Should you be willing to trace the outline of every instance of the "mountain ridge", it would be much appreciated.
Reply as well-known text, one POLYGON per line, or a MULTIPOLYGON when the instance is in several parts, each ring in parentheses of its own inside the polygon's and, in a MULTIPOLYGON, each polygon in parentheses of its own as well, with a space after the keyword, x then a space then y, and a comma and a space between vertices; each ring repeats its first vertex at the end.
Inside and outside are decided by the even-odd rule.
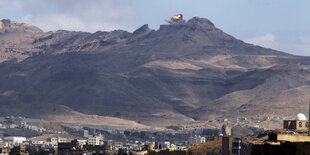
MULTIPOLYGON (((105 116, 116 116, 122 118, 128 118, 149 125, 175 124, 199 120, 203 121, 223 118, 250 117, 255 120, 264 115, 277 116, 286 111, 283 117, 290 116, 295 112, 299 111, 303 112, 305 108, 297 107, 290 111, 279 107, 285 102, 293 107, 295 100, 305 100, 305 92, 309 92, 310 77, 309 68, 310 64, 309 57, 296 56, 282 52, 249 44, 235 38, 219 29, 208 19, 194 17, 185 23, 161 25, 158 30, 151 30, 147 24, 142 26, 132 33, 118 29, 110 32, 98 31, 94 33, 69 31, 38 32, 34 33, 21 31, 4 33, 0 33, 0 39, 2 43, 0 50, 0 80, 4 83, 0 87, 0 105, 3 109, 10 104, 22 105, 30 108, 41 104, 66 106, 81 113, 105 116), (284 98, 291 95, 290 99, 284 98), (256 115, 250 116, 256 111, 256 115), (273 107, 278 108, 270 111, 273 107)), ((3 111, 2 116, 11 113, 3 111)), ((19 111, 19 115, 23 115, 23 111, 19 111)))

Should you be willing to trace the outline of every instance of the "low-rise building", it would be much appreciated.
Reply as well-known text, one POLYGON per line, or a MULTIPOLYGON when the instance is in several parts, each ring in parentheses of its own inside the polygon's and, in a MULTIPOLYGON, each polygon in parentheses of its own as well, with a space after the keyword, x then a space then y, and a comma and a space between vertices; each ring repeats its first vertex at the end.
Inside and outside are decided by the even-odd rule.
POLYGON ((302 120, 285 120, 283 121, 284 127, 285 129, 298 130, 307 130, 308 128, 308 121, 302 120))
POLYGON ((172 147, 171 146, 170 142, 169 141, 166 141, 162 142, 155 142, 154 149, 164 149, 172 147))
POLYGON ((65 138, 58 137, 54 137, 52 138, 48 138, 46 139, 47 143, 51 144, 53 146, 57 146, 58 143, 63 143, 67 142, 67 139, 65 138))
POLYGON ((13 143, 14 144, 20 144, 26 141, 26 137, 20 137, 14 136, 10 136, 8 137, 4 137, 4 141, 8 141, 13 143))
POLYGON ((77 140, 74 140, 68 143, 58 143, 58 155, 79 155, 83 154, 83 151, 79 144, 77 140))
POLYGON ((268 154, 272 154, 291 155, 291 154, 298 155, 302 155, 309 154, 310 152, 310 136, 306 135, 295 134, 279 133, 271 133, 269 134, 268 135, 268 140, 263 143, 256 143, 252 144, 252 150, 251 154, 253 155, 268 154))
POLYGON ((12 148, 10 152, 10 155, 28 155, 30 154, 26 151, 26 147, 24 146, 16 146, 12 148))
POLYGON ((0 148, 0 155, 9 155, 10 151, 10 148, 0 148))
POLYGON ((198 136, 196 135, 189 138, 189 143, 190 145, 197 144, 201 144, 206 142, 206 138, 204 137, 198 136))
POLYGON ((95 136, 93 137, 88 137, 87 143, 89 144, 87 145, 100 145, 100 142, 104 139, 100 136, 95 136))
POLYGON ((109 148, 111 148, 110 146, 102 145, 85 145, 83 146, 84 152, 84 154, 100 155, 106 154, 107 149, 108 150, 112 150, 109 148))
POLYGON ((283 123, 283 127, 284 129, 295 130, 308 130, 309 122, 308 120, 307 122, 305 115, 300 113, 300 115, 299 113, 296 117, 296 120, 284 120, 283 123))
POLYGON ((113 144, 114 150, 118 150, 122 148, 123 148, 123 143, 121 142, 114 142, 114 146, 113 144))

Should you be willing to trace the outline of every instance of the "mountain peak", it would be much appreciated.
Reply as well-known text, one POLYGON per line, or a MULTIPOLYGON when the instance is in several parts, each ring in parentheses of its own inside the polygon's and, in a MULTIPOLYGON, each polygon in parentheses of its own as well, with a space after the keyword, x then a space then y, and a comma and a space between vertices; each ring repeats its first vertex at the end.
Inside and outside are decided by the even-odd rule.
POLYGON ((185 22, 179 23, 175 23, 166 25, 162 25, 161 24, 160 29, 174 29, 178 30, 184 28, 189 28, 193 30, 205 30, 209 31, 211 30, 215 30, 217 29, 213 23, 209 20, 205 18, 194 17, 185 22))
POLYGON ((159 30, 151 30, 145 24, 133 33, 121 30, 91 33, 66 31, 59 31, 36 33, 41 31, 36 27, 8 20, 0 20, 1 25, 0 34, 0 111, 2 116, 14 114, 23 116, 40 117, 63 113, 55 110, 50 106, 63 105, 83 113, 102 115, 118 116, 149 123, 175 122, 181 123, 192 118, 208 120, 226 118, 247 117, 254 112, 253 118, 268 114, 265 107, 272 107, 270 113, 280 117, 283 109, 279 108, 285 101, 287 92, 292 97, 290 105, 300 98, 305 98, 304 92, 310 92, 309 84, 310 80, 310 59, 306 57, 298 57, 245 43, 227 34, 214 26, 212 22, 204 18, 193 17, 189 20, 162 25, 159 30), (45 113, 35 114, 23 109, 35 109, 41 108, 45 113))
POLYGON ((10 25, 11 21, 8 19, 3 19, 0 21, 1 25, 0 23, 1 27, 2 27, 10 25))
POLYGON ((151 30, 148 25, 149 24, 145 24, 133 32, 133 34, 143 34, 151 31, 151 30))
POLYGON ((215 25, 209 20, 205 18, 194 17, 190 19, 189 19, 186 24, 188 24, 192 26, 198 26, 211 28, 215 28, 215 25))
POLYGON ((24 32, 39 33, 43 32, 42 30, 37 27, 23 23, 21 23, 9 20, 10 19, 2 19, 0 22, 0 32, 12 33, 19 32, 24 32))

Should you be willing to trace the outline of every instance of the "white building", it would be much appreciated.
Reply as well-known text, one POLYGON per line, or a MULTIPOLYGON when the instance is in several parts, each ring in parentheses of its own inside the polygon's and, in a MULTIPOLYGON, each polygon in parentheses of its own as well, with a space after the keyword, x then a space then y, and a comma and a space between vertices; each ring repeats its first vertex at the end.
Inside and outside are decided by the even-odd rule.
POLYGON ((99 145, 102 143, 100 143, 103 139, 103 137, 101 136, 96 136, 94 137, 88 137, 87 143, 89 144, 87 145, 99 145))
POLYGON ((44 143, 44 141, 41 141, 33 140, 32 139, 31 144, 36 145, 43 145, 44 143))
POLYGON ((171 146, 171 143, 169 141, 165 141, 163 142, 159 142, 156 144, 155 142, 155 147, 159 149, 168 148, 172 147, 171 146))
POLYGON ((118 149, 123 148, 123 143, 121 142, 115 142, 113 146, 115 150, 120 150, 118 149))
POLYGON ((87 144, 87 140, 83 140, 77 139, 77 141, 78 141, 80 146, 86 145, 87 144))
POLYGON ((195 135, 195 136, 190 137, 189 142, 190 145, 197 144, 201 144, 206 142, 206 141, 205 137, 203 137, 195 135))
POLYGON ((64 143, 68 141, 66 140, 68 139, 59 137, 55 137, 53 138, 47 138, 46 142, 47 140, 47 144, 48 143, 54 146, 57 146, 59 142, 60 143, 64 143))
POLYGON ((4 137, 4 141, 8 141, 14 143, 15 144, 19 144, 24 142, 25 140, 26 142, 26 137, 20 137, 14 136, 10 136, 8 137, 4 137))

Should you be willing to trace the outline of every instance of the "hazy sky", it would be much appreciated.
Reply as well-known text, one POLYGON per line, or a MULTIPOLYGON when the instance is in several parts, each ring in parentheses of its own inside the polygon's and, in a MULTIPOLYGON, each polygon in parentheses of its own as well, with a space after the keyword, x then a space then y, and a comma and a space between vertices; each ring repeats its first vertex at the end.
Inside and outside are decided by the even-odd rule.
POLYGON ((104 31, 105 30, 122 29, 132 31, 146 23, 148 23, 152 29, 158 29, 160 24, 164 24, 166 19, 175 14, 182 13, 186 19, 196 16, 207 18, 211 20, 216 26, 225 32, 245 41, 266 47, 272 48, 299 55, 310 55, 310 0, 0 0, 0 18, 5 19, 9 19, 20 22, 25 22, 39 27, 45 31, 63 29, 70 30, 94 32, 98 30, 104 31))

